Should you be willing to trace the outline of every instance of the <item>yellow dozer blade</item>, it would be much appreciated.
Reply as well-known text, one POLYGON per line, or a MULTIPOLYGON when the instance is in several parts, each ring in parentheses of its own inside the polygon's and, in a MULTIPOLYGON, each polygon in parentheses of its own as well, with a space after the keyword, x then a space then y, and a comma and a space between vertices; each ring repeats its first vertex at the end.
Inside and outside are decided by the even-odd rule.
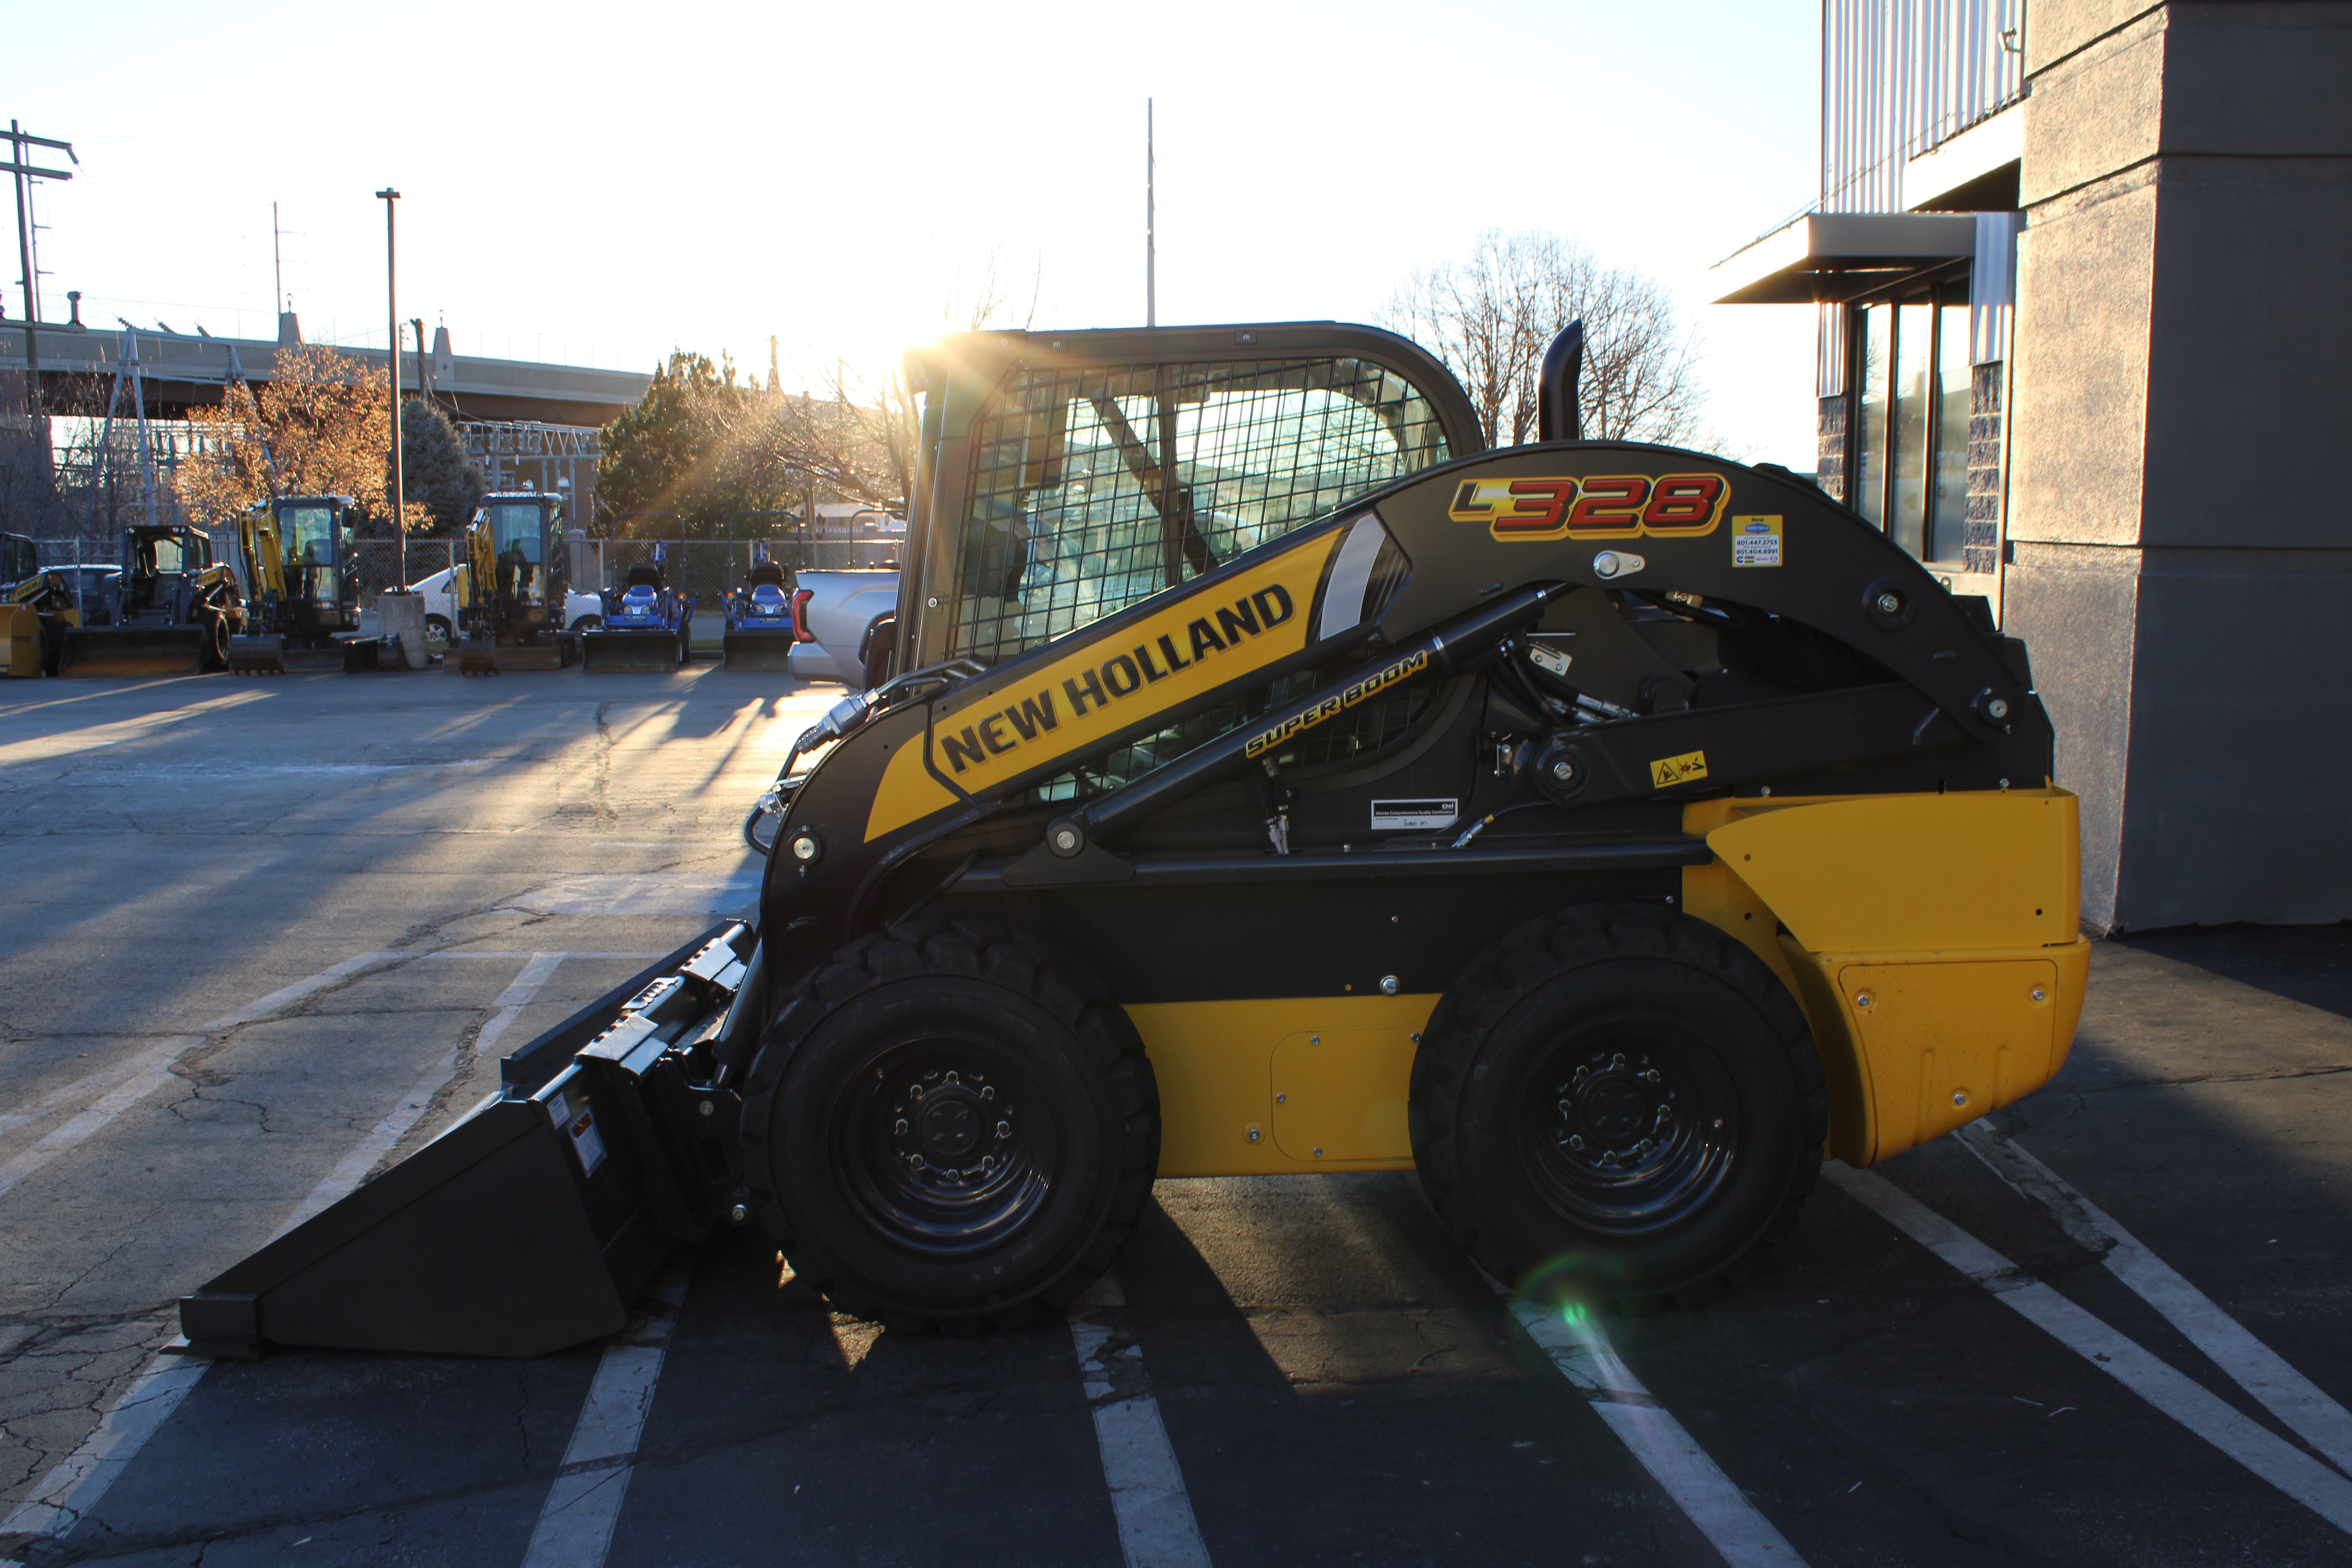
POLYGON ((724 639, 724 666, 730 670, 784 672, 789 669, 788 656, 796 639, 790 631, 729 631, 724 639))
POLYGON ((584 668, 591 673, 634 672, 667 672, 677 670, 684 661, 684 643, 675 630, 650 630, 646 631, 593 631, 583 634, 584 668))
POLYGON ((203 669, 206 633, 201 626, 117 626, 68 629, 58 674, 70 677, 143 677, 199 674, 203 669))

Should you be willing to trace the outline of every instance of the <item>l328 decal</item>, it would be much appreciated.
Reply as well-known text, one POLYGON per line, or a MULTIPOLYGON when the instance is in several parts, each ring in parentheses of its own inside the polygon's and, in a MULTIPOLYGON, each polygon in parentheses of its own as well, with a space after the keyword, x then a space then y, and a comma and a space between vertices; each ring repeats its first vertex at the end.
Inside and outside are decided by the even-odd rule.
POLYGON ((1720 522, 1729 494, 1724 477, 1711 473, 1682 473, 1659 476, 1619 475, 1464 479, 1449 506, 1449 517, 1456 522, 1485 523, 1495 540, 1535 542, 1577 539, 1698 536, 1712 532, 1720 522))

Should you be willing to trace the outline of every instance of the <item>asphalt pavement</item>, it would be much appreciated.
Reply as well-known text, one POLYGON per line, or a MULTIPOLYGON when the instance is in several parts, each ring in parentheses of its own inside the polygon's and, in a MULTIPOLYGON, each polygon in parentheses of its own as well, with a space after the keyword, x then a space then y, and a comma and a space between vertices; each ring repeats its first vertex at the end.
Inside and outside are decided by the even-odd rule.
POLYGON ((795 735, 839 690, 699 666, 675 676, 410 674, 0 683, 0 839, 11 874, 0 942, 0 1560, 153 1564, 721 1564, 1769 1563, 2341 1564, 2352 1545, 2352 1268, 2344 1258, 2352 1155, 2352 931, 2172 932, 2097 946, 2084 1026, 2057 1082, 2022 1104, 1865 1173, 1832 1167, 1792 1240, 1756 1275, 1707 1303, 1631 1317, 1551 1313, 1502 1297, 1443 1236, 1408 1173, 1166 1182, 1112 1278, 1056 1324, 980 1339, 908 1338, 830 1311, 744 1232, 678 1256, 623 1337, 527 1363, 300 1352, 237 1364, 160 1357, 178 1296, 430 1135, 495 1082, 496 1058, 752 897, 755 868, 737 826, 795 735))

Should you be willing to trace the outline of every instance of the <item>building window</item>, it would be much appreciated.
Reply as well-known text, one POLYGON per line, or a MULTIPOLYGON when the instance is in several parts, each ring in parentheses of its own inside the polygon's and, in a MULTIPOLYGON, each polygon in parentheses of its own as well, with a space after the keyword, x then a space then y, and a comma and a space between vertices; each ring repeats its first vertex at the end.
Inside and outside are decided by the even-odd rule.
POLYGON ((1855 509, 1922 562, 1958 564, 1963 558, 1968 501, 1969 426, 1972 382, 1968 278, 1964 275, 1861 306, 1858 330, 1853 333, 1859 363, 1851 383, 1856 389, 1853 498, 1855 509))

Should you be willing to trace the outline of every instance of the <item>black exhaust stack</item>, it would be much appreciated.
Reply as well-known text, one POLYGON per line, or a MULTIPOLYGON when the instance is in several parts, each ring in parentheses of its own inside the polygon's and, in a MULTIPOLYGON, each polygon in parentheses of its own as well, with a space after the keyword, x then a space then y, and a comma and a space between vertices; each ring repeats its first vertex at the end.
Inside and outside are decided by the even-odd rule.
POLYGON ((1538 391, 1538 437, 1544 441, 1583 439, 1578 388, 1584 349, 1584 331, 1580 319, 1571 321, 1557 334, 1546 351, 1539 374, 1538 391))

